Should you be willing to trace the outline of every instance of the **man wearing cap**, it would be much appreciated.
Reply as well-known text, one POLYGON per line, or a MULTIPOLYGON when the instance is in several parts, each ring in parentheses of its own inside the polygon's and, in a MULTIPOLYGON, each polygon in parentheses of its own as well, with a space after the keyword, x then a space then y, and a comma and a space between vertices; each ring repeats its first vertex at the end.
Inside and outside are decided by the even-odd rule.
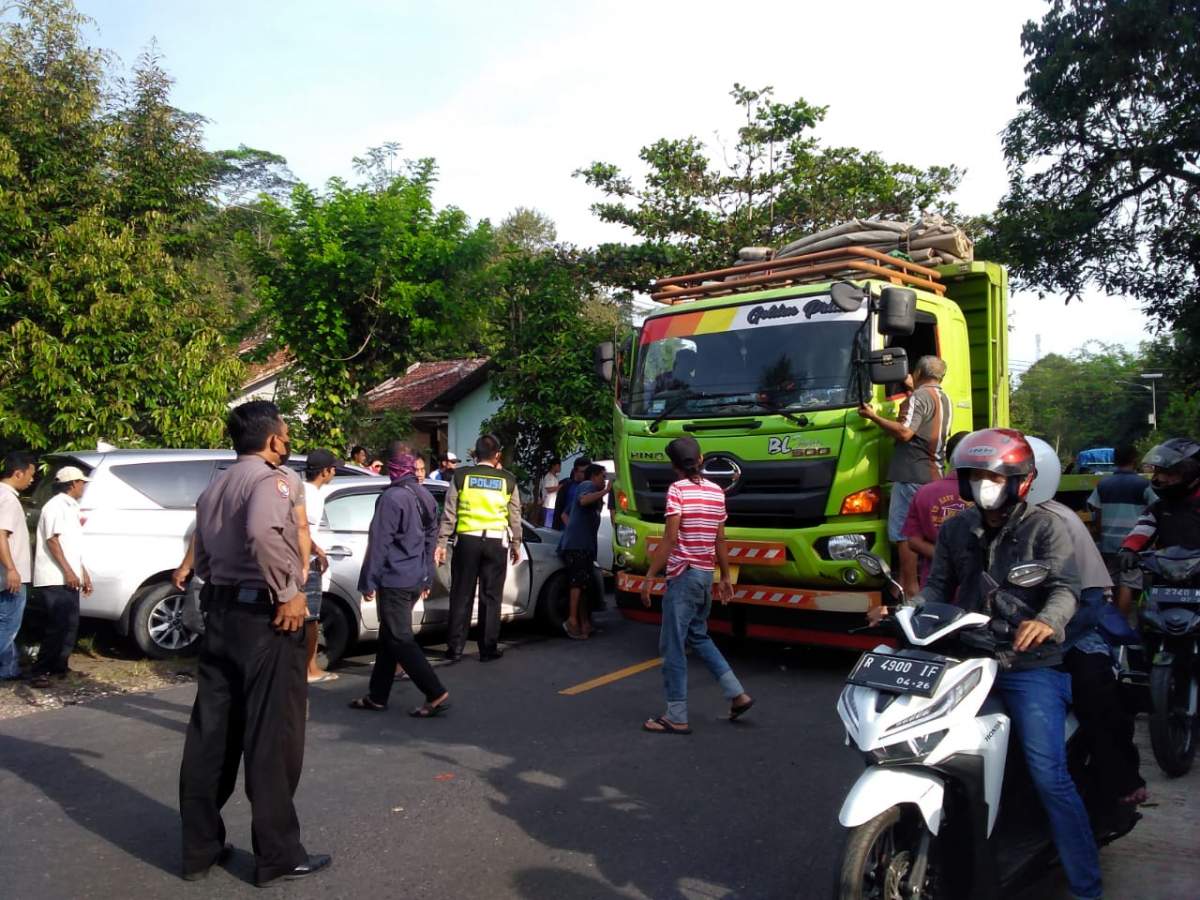
POLYGON ((68 661, 76 640, 80 614, 80 594, 91 594, 93 585, 82 558, 83 533, 79 501, 90 479, 77 466, 63 466, 55 475, 54 496, 44 505, 39 518, 32 585, 38 590, 47 618, 46 631, 32 671, 36 688, 48 686, 50 677, 65 677, 68 671, 68 661))
POLYGON ((506 551, 514 564, 519 560, 522 536, 521 501, 515 476, 501 468, 501 444, 493 434, 480 436, 476 443, 474 456, 477 464, 455 472, 446 493, 444 511, 435 558, 437 566, 445 563, 448 539, 455 534, 456 540, 451 569, 447 661, 456 662, 461 658, 466 639, 477 585, 479 600, 479 661, 498 660, 504 653, 498 647, 500 604, 507 572, 506 551))
POLYGON ((323 515, 325 496, 323 489, 335 478, 338 461, 330 450, 316 449, 307 454, 303 499, 310 540, 311 556, 305 590, 308 606, 308 615, 305 626, 307 661, 307 681, 311 684, 337 680, 338 674, 320 669, 317 663, 318 629, 324 593, 331 587, 328 557, 312 538, 319 527, 323 515))
POLYGON ((196 502, 195 571, 205 584, 200 597, 207 616, 197 675, 197 691, 184 747, 180 778, 180 806, 183 829, 183 877, 188 880, 204 879, 212 865, 229 858, 221 809, 232 794, 243 757, 246 794, 250 800, 256 883, 260 886, 308 877, 330 866, 329 855, 309 855, 302 844, 293 798, 302 772, 306 703, 304 622, 309 612, 303 586, 307 568, 293 498, 302 488, 297 476, 284 465, 290 453, 289 429, 273 402, 252 400, 230 410, 226 424, 238 460, 207 487, 196 502))
POLYGON ((439 467, 436 471, 429 476, 429 480, 448 482, 452 479, 457 466, 460 461, 458 457, 452 452, 448 452, 440 458, 439 467))

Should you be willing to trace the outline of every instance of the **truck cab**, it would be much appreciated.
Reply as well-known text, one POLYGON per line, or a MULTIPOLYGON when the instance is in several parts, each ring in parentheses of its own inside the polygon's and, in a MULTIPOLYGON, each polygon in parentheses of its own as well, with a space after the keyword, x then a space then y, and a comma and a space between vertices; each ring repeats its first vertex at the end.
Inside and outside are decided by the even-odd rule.
MULTIPOLYGON (((858 247, 836 252, 767 262, 659 281, 653 296, 666 306, 648 317, 633 340, 615 354, 617 464, 614 518, 618 605, 632 618, 650 618, 638 599, 649 557, 664 529, 665 494, 675 476, 664 451, 669 441, 684 434, 697 438, 705 455, 703 474, 725 490, 730 561, 736 572, 734 604, 715 611, 711 627, 744 636, 857 645, 858 639, 845 633, 880 596, 854 560, 859 552, 891 553, 886 534, 887 472, 893 441, 857 413, 860 403, 871 403, 884 416, 895 418, 906 395, 904 376, 922 355, 936 354, 948 364, 943 387, 952 401, 952 432, 1006 423, 1008 411, 1005 317, 1006 277, 1001 266, 979 262, 929 269, 858 247)), ((660 596, 666 584, 658 578, 651 595, 660 596)))

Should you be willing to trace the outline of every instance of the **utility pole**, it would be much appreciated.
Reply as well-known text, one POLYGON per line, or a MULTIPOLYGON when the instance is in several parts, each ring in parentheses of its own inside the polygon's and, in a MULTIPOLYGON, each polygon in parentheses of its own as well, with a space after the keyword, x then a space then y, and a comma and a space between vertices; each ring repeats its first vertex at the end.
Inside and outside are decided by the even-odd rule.
POLYGON ((1162 373, 1142 373, 1139 377, 1150 381, 1150 390, 1152 394, 1152 411, 1150 421, 1153 430, 1157 431, 1157 417, 1156 388, 1157 380, 1163 377, 1162 373))

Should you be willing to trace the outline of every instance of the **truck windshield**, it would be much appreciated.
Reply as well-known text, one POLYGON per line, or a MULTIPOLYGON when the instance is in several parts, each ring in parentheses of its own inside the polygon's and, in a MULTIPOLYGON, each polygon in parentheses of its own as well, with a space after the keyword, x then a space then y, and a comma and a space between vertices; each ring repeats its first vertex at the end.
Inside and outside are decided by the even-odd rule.
POLYGON ((773 409, 789 411, 844 407, 855 404, 853 362, 856 336, 862 334, 863 315, 826 311, 817 318, 800 314, 812 309, 812 302, 785 303, 687 314, 694 322, 716 311, 730 324, 726 330, 696 333, 706 327, 701 320, 694 330, 684 322, 671 323, 675 316, 649 320, 644 328, 636 375, 630 394, 629 415, 636 417, 695 417, 758 413, 773 409))

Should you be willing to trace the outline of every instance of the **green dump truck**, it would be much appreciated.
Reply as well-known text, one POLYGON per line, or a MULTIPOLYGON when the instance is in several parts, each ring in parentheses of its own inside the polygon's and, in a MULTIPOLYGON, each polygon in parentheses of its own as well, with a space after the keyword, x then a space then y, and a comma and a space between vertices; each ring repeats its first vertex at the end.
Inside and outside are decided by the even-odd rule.
POLYGON ((650 554, 664 531, 665 494, 674 477, 664 450, 672 438, 694 435, 705 454, 704 475, 726 490, 731 565, 736 569, 734 602, 714 609, 711 630, 749 637, 848 646, 874 644, 877 638, 847 634, 881 595, 854 561, 860 551, 892 554, 886 537, 887 469, 893 442, 856 412, 863 400, 893 419, 904 397, 903 377, 921 355, 936 354, 947 362, 944 387, 953 404, 953 431, 1008 425, 1007 274, 997 263, 973 262, 930 268, 864 248, 854 247, 663 279, 651 295, 665 306, 647 317, 635 337, 599 349, 598 368, 615 385, 616 463, 614 534, 618 605, 629 618, 658 621, 664 580, 652 584, 653 608, 645 611, 639 597, 650 554))

